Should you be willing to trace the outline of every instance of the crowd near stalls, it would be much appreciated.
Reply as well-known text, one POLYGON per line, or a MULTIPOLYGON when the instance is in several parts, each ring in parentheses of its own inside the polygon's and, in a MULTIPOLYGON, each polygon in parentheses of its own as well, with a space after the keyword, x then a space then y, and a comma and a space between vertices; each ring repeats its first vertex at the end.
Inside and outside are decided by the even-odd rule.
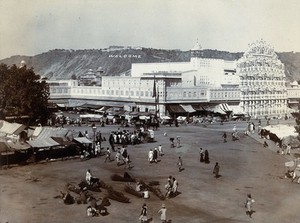
MULTIPOLYGON (((108 140, 112 150, 115 151, 116 147, 139 144, 140 143, 155 142, 154 132, 153 130, 144 128, 144 125, 137 125, 132 130, 124 129, 120 129, 121 125, 111 124, 117 128, 108 135, 103 136, 99 130, 98 132, 94 121, 85 131, 77 132, 69 130, 65 127, 73 124, 67 123, 63 123, 63 125, 45 126, 33 126, 29 127, 18 123, 10 123, 6 121, 0 121, 0 165, 8 165, 43 161, 44 160, 49 161, 59 159, 80 157, 85 159, 100 156, 106 154, 106 148, 104 149, 101 143, 108 140), (91 128, 93 132, 91 134, 91 128)), ((65 113, 59 117, 67 117, 63 120, 69 120, 68 116, 64 116, 65 113)))
POLYGON ((59 158, 72 157, 78 155, 80 151, 78 146, 73 141, 73 134, 68 130, 64 128, 57 128, 37 126, 36 127, 28 126, 16 123, 10 123, 6 121, 0 121, 0 149, 1 153, 0 156, 1 161, 0 165, 24 164, 44 160, 61 159, 59 158))

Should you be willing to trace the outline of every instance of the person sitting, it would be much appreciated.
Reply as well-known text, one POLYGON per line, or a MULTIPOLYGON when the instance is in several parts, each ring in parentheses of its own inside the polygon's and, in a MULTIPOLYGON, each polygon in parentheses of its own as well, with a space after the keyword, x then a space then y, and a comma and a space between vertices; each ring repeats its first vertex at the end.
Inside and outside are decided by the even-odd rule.
POLYGON ((87 216, 91 217, 98 216, 98 212, 97 211, 94 207, 88 206, 86 210, 87 216))
POLYGON ((99 178, 93 177, 91 174, 90 169, 88 169, 86 173, 86 181, 88 185, 93 185, 94 183, 98 183, 99 182, 99 178))
POLYGON ((143 192, 143 198, 145 199, 149 199, 150 195, 149 196, 149 192, 146 187, 143 192))

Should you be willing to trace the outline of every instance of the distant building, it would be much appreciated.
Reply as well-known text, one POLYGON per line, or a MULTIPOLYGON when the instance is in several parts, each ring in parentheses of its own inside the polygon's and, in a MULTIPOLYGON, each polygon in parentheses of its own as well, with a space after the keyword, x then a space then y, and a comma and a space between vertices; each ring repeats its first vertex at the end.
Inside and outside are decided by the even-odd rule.
MULTIPOLYGON (((290 111, 287 106, 291 96, 293 101, 300 99, 300 88, 292 87, 287 87, 285 79, 284 66, 271 47, 261 40, 251 44, 249 49, 245 53, 238 61, 230 61, 219 59, 203 58, 201 45, 197 42, 191 51, 191 58, 189 62, 136 63, 132 63, 131 76, 103 76, 101 79, 101 84, 89 84, 82 85, 83 80, 80 80, 80 85, 73 84, 66 86, 50 86, 50 96, 51 100, 66 103, 70 106, 86 102, 101 104, 117 104, 130 105, 131 110, 147 111, 152 110, 157 110, 162 115, 168 114, 175 115, 183 112, 192 113, 200 109, 204 109, 212 111, 221 104, 226 108, 234 113, 248 114, 252 116, 260 116, 283 115, 290 111)), ((91 70, 86 74, 91 76, 89 83, 91 83, 97 75, 91 70)))

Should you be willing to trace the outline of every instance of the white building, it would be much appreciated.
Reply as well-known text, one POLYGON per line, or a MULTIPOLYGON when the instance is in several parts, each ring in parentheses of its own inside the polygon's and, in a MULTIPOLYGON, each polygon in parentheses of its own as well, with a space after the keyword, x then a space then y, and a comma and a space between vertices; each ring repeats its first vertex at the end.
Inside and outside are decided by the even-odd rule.
MULTIPOLYGON (((279 60, 273 49, 263 41, 258 41, 250 46, 241 59, 237 61, 229 61, 218 59, 203 58, 201 47, 198 42, 191 51, 191 62, 136 63, 132 64, 131 77, 107 76, 102 76, 102 86, 79 86, 74 83, 67 86, 54 86, 53 83, 50 87, 50 96, 51 100, 66 103, 71 106, 86 102, 105 105, 122 104, 131 106, 131 110, 137 109, 141 111, 158 110, 161 115, 169 114, 179 112, 191 112, 196 111, 190 106, 198 107, 200 106, 212 108, 221 103, 229 104, 233 112, 242 112, 251 116, 282 115, 288 112, 287 106, 288 90, 293 89, 286 87, 284 70, 284 66, 279 60), (155 91, 158 98, 153 98, 153 91, 154 81, 156 86, 155 91)), ((294 87, 293 92, 297 91, 294 87)))
POLYGON ((284 65, 278 58, 273 48, 267 45, 265 41, 261 40, 250 45, 249 49, 244 54, 242 58, 237 61, 237 72, 241 79, 241 83, 240 87, 241 91, 241 106, 245 112, 253 116, 278 115, 287 113, 287 90, 284 69, 284 65))

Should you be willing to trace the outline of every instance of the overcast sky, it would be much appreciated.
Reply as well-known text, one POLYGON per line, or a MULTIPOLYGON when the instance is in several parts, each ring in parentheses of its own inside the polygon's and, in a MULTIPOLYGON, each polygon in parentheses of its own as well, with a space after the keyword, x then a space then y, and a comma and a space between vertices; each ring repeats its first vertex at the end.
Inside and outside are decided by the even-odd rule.
POLYGON ((272 45, 277 52, 290 51, 300 52, 300 1, 296 0, 0 0, 0 59, 15 55, 35 55, 53 49, 96 49, 105 48, 111 45, 138 46, 168 49, 175 49, 188 50, 193 47, 197 39, 204 49, 215 49, 236 52, 245 51, 250 43, 262 38, 272 45))

